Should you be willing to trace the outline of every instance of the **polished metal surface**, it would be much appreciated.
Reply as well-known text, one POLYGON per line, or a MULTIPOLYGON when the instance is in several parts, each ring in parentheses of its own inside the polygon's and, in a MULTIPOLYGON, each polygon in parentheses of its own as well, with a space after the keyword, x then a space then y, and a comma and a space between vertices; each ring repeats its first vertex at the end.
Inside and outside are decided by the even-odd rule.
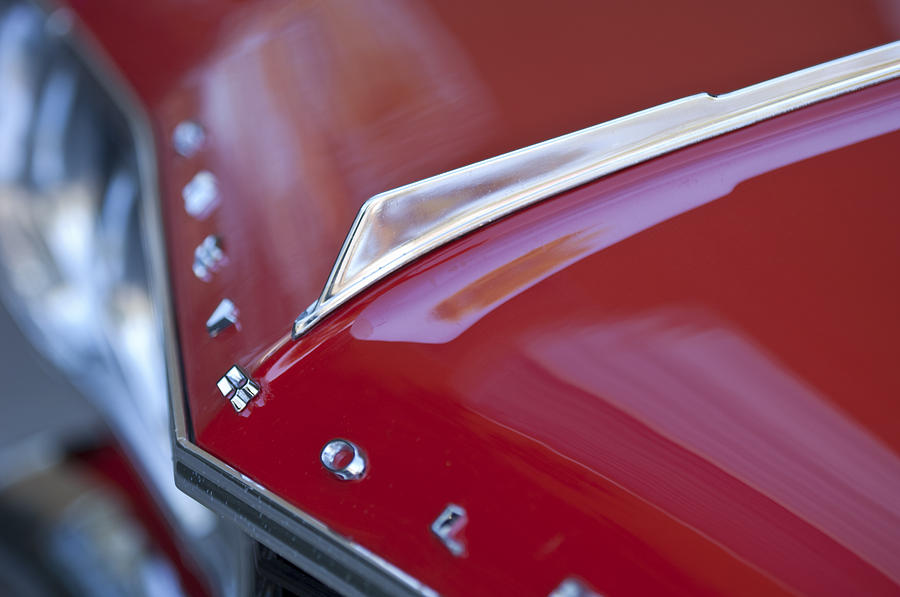
POLYGON ((241 412, 247 405, 259 392, 259 387, 258 383, 254 381, 237 365, 234 365, 217 381, 216 386, 222 396, 230 401, 236 412, 241 412))
POLYGON ((259 392, 259 386, 254 382, 249 380, 249 382, 237 390, 235 394, 230 400, 232 405, 236 412, 242 411, 247 405, 259 392))
POLYGON ((225 379, 236 387, 243 385, 246 381, 248 379, 246 375, 239 367, 235 365, 228 370, 225 375, 225 379))
POLYGON ((292 329, 293 338, 299 338, 327 315, 370 285, 434 249, 506 215, 584 183, 663 154, 828 98, 900 76, 900 42, 896 42, 719 96, 700 93, 408 185, 370 198, 361 208, 317 302, 297 318, 292 329))
POLYGON ((336 439, 327 443, 322 450, 320 456, 321 461, 327 470, 340 480, 359 480, 365 475, 367 467, 367 461, 365 456, 355 443, 340 439, 336 439))
POLYGON ((454 556, 461 557, 466 554, 466 549, 465 544, 461 536, 462 531, 468 522, 467 514, 464 508, 455 504, 449 504, 445 509, 435 520, 431 526, 431 530, 441 541, 454 556))
POLYGON ((183 121, 176 126, 173 132, 173 145, 177 153, 185 157, 191 157, 195 155, 203 145, 205 140, 205 131, 198 123, 191 121, 183 121))
POLYGON ((227 397, 234 389, 227 377, 223 377, 218 380, 217 384, 217 388, 223 397, 227 397))
POLYGON ((225 257, 221 238, 214 235, 209 235, 198 245, 194 252, 194 261, 192 267, 192 271, 198 279, 205 281, 209 281, 214 273, 222 264, 225 257))
POLYGON ((238 315, 237 310, 233 302, 229 299, 225 298, 218 305, 206 323, 206 328, 210 337, 215 337, 224 330, 236 324, 238 315))
POLYGON ((182 192, 182 196, 184 201, 185 209, 190 215, 202 219, 209 213, 218 201, 218 182, 215 176, 209 171, 200 171, 186 184, 182 192))

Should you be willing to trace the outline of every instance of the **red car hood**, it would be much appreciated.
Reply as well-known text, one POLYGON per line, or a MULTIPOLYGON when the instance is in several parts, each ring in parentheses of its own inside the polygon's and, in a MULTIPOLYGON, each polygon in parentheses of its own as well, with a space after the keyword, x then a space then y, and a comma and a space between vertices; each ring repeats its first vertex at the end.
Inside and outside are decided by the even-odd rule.
POLYGON ((819 104, 671 154, 571 191, 461 239, 422 259, 353 301, 299 341, 287 340, 292 321, 319 293, 355 214, 367 197, 459 166, 699 91, 724 92, 890 41, 896 34, 887 3, 767 2, 740 9, 712 2, 609 5, 605 3, 455 3, 157 2, 106 6, 70 1, 143 98, 157 134, 164 219, 192 438, 203 448, 333 529, 447 594, 546 594, 570 575, 605 593, 890 593, 898 591, 900 436, 895 338, 900 336, 896 183, 900 83, 887 83, 819 104), (371 459, 370 475, 360 484, 336 484, 317 460, 322 445, 336 436, 361 444, 371 459), (466 557, 456 559, 428 532, 430 523, 450 501, 467 509, 466 557), (238 415, 218 393, 214 382, 236 362, 261 384, 260 396, 238 415), (201 169, 215 173, 220 193, 218 206, 200 219, 185 214, 181 190, 201 169), (209 234, 222 235, 227 264, 207 283, 190 270, 195 247, 209 234), (177 122, 190 119, 204 125, 206 145, 192 158, 179 157, 167 143, 177 122), (240 324, 210 339, 204 322, 224 296, 237 306, 240 324))
MULTIPOLYGON (((214 284, 195 286, 189 269, 173 269, 179 309, 208 315, 225 293, 241 308, 242 334, 222 353, 249 355, 272 343, 319 293, 359 206, 372 195, 464 165, 694 93, 723 93, 892 41, 900 25, 884 2, 766 2, 740 7, 707 0, 678 3, 614 3, 572 0, 549 6, 541 2, 368 2, 348 7, 328 2, 270 1, 162 1, 103 5, 82 0, 69 0, 146 103, 161 145, 159 158, 172 255, 190 254, 209 230, 223 231, 232 265, 214 284), (180 191, 196 172, 205 168, 218 176, 224 206, 203 222, 184 218, 180 191), (206 150, 191 160, 180 159, 168 145, 175 125, 186 118, 202 123, 209 133, 206 150), (250 307, 264 295, 266 309, 250 307)), ((191 354, 219 350, 192 342, 184 348, 191 354)))

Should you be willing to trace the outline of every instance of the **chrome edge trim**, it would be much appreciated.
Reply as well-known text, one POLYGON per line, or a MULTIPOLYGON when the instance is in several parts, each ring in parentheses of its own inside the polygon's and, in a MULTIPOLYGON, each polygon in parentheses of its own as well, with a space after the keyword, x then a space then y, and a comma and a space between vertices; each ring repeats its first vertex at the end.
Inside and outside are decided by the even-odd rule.
POLYGON ((180 356, 177 345, 176 327, 167 270, 160 200, 156 186, 156 166, 150 125, 136 101, 132 98, 133 113, 128 116, 137 142, 140 167, 152 172, 145 188, 148 249, 157 302, 163 322, 171 413, 173 427, 175 482, 180 489, 218 514, 235 522, 253 539, 263 544, 305 571, 343 594, 357 596, 389 596, 400 595, 437 597, 438 593, 370 551, 331 530, 324 524, 204 450, 192 441, 188 426, 180 356))
POLYGON ((719 96, 699 93, 477 163, 374 196, 363 204, 350 230, 319 299, 298 317, 292 326, 292 339, 300 338, 326 316, 372 284, 440 246, 518 210, 595 179, 664 154, 758 122, 833 97, 900 76, 900 40, 719 96))
POLYGON ((324 524, 204 450, 192 441, 188 425, 180 357, 178 346, 162 225, 161 201, 158 192, 153 138, 147 118, 129 93, 129 121, 136 139, 140 168, 149 173, 145 186, 148 250, 157 303, 163 323, 170 402, 173 428, 175 483, 183 491, 218 514, 233 521, 255 540, 262 543, 306 572, 343 594, 355 596, 388 596, 400 595, 437 597, 438 593, 370 551, 331 530, 324 524))
MULTIPOLYGON (((438 593, 376 554, 329 529, 326 525, 252 480, 196 445, 190 437, 179 353, 164 239, 154 136, 149 119, 136 95, 112 61, 94 39, 77 27, 72 36, 72 45, 122 110, 135 141, 143 203, 144 228, 151 289, 164 335, 169 405, 173 432, 174 483, 184 492, 218 514, 234 522, 250 536, 334 589, 349 596, 395 596, 438 597, 438 593)), ((34 0, 50 14, 54 7, 53 0, 34 0)))
POLYGON ((175 462, 176 483, 181 489, 219 514, 234 520, 254 539, 266 545, 302 569, 343 594, 358 596, 420 595, 426 597, 437 597, 438 593, 363 547, 337 535, 324 525, 194 445, 186 441, 182 450, 176 451, 175 462))

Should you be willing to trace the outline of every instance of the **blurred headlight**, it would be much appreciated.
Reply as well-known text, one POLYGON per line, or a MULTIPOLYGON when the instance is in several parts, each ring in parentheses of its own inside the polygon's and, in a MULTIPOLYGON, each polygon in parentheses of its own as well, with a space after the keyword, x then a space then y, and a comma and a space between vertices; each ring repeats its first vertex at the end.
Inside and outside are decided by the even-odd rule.
POLYGON ((31 339, 101 409, 181 525, 202 535, 213 523, 213 515, 176 489, 173 482, 163 343, 150 292, 143 250, 141 183, 137 149, 126 117, 95 78, 59 38, 66 28, 65 12, 47 17, 29 4, 0 2, 0 290, 7 305, 31 339))

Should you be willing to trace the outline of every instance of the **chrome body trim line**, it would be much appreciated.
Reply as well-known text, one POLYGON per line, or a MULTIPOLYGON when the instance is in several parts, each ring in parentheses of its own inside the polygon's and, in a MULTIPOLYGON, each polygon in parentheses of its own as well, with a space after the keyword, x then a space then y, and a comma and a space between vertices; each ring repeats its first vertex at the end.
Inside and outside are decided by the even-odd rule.
POLYGON ((252 538, 268 547, 319 580, 347 596, 392 596, 399 595, 437 597, 438 593, 370 551, 331 530, 324 524, 201 448, 193 440, 188 421, 171 291, 169 283, 160 198, 158 193, 153 138, 148 120, 129 93, 129 124, 133 128, 141 170, 148 173, 145 183, 145 219, 152 280, 164 330, 169 393, 173 428, 175 483, 181 490, 218 514, 233 521, 252 538))
POLYGON ((201 149, 205 141, 205 132, 202 126, 195 122, 191 121, 182 121, 175 127, 172 137, 172 144, 177 153, 186 158, 191 158, 201 149))
MULTIPOLYGON (((78 40, 77 48, 122 110, 134 139, 144 201, 143 211, 150 284, 164 336, 168 393, 173 432, 174 483, 184 492, 211 510, 232 521, 251 537, 342 594, 350 596, 393 596, 438 597, 438 593, 381 557, 333 531, 324 524, 204 450, 193 441, 188 416, 167 263, 154 137, 149 119, 137 97, 100 47, 90 38, 83 37, 78 40)), ((244 594, 250 587, 232 587, 232 594, 244 594)))
MULTIPOLYGON (((130 125, 134 127, 141 167, 153 173, 145 189, 148 253, 152 262, 151 272, 164 328, 169 393, 173 428, 175 483, 181 490, 218 514, 233 521, 255 540, 263 544, 326 584, 349 596, 381 595, 386 596, 402 595, 436 597, 438 593, 370 551, 331 530, 327 526, 201 448, 193 441, 188 423, 180 357, 168 276, 160 200, 156 186, 156 167, 149 124, 142 115, 137 119, 132 111, 130 125)), ((133 100, 134 111, 138 104, 133 100)))
POLYGON ((298 339, 326 316, 372 284, 423 255, 486 224, 559 193, 633 165, 810 104, 900 76, 900 41, 876 48, 799 71, 720 96, 697 94, 515 151, 374 196, 362 206, 343 245, 319 299, 298 317, 292 328, 292 338, 298 339))
POLYGON ((266 545, 310 574, 346 595, 368 596, 418 595, 426 597, 437 597, 437 593, 412 577, 361 546, 335 534, 324 525, 190 443, 185 443, 182 450, 176 450, 175 463, 176 484, 189 495, 205 504, 217 513, 237 521, 252 538, 266 545))

